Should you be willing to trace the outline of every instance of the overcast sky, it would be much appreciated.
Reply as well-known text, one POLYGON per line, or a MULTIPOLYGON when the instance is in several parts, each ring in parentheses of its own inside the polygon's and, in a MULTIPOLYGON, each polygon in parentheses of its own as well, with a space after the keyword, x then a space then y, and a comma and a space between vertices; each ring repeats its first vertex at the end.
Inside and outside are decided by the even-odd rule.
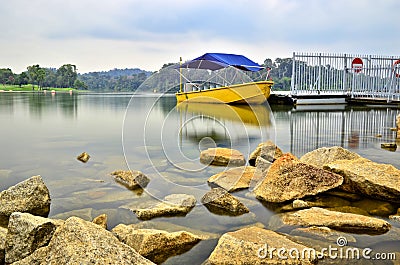
POLYGON ((10 68, 17 73, 26 70, 27 65, 38 64, 43 67, 58 67, 66 63, 76 64, 80 73, 117 68, 139 68, 147 70, 159 70, 164 63, 178 62, 181 55, 184 60, 192 59, 206 52, 221 52, 242 54, 259 63, 267 59, 291 57, 293 51, 314 52, 338 52, 385 55, 400 55, 400 25, 398 17, 400 9, 400 1, 396 0, 236 0, 51 0, 3 0, 0 6, 1 21, 0 42, 0 68, 10 68))

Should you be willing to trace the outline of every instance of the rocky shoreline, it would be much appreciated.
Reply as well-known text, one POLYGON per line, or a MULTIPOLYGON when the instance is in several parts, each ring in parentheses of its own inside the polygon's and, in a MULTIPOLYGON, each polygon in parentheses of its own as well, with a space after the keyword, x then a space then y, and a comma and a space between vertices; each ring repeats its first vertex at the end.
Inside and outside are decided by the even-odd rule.
MULTIPOLYGON (((386 235, 394 241, 400 241, 400 170, 390 165, 376 163, 341 147, 319 148, 299 158, 284 152, 272 142, 260 143, 248 159, 249 165, 245 167, 241 153, 231 149, 210 149, 201 154, 201 163, 234 167, 208 178, 210 191, 205 193, 200 202, 213 214, 243 217, 254 215, 249 208, 249 204, 260 203, 277 213, 264 224, 257 223, 254 218, 234 231, 219 235, 152 219, 168 216, 185 216, 199 205, 192 194, 168 194, 162 201, 146 202, 131 209, 141 221, 137 224, 119 224, 108 231, 107 224, 107 215, 103 214, 89 221, 73 216, 64 220, 48 218, 51 203, 50 192, 40 176, 34 176, 5 190, 0 193, 0 264, 161 264, 171 257, 187 252, 202 241, 218 240, 214 249, 204 264, 281 264, 283 259, 275 252, 268 252, 265 245, 271 249, 290 248, 300 251, 309 248, 320 249, 328 244, 336 244, 337 238, 343 237, 361 248, 362 242, 357 242, 351 234, 386 235), (248 190, 249 199, 240 198, 234 195, 237 190, 248 190)), ((117 171, 110 173, 116 182, 131 190, 144 189, 151 180, 140 171, 117 171)), ((315 257, 297 257, 285 260, 285 264, 329 264, 329 257, 324 253, 315 257)), ((357 264, 373 264, 364 260, 357 264)), ((400 260, 400 249, 396 255, 400 260)))

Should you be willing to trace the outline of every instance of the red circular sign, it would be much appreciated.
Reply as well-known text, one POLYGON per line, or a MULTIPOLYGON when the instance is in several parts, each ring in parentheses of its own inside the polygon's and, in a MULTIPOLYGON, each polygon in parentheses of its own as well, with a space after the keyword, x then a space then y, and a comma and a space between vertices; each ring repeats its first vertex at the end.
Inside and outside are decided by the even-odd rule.
POLYGON ((354 72, 358 73, 362 71, 363 66, 363 62, 361 58, 356 57, 356 58, 353 59, 351 64, 352 68, 354 71, 354 72))

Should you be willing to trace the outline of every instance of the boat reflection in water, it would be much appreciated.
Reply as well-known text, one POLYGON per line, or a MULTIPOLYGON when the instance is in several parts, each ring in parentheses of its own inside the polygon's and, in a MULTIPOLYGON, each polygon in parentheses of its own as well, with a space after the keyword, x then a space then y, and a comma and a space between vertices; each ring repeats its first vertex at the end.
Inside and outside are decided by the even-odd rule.
POLYGON ((268 107, 264 105, 237 105, 217 104, 186 102, 182 102, 177 105, 177 109, 180 114, 180 140, 181 144, 186 140, 191 142, 199 143, 200 150, 212 147, 225 147, 232 148, 249 147, 253 148, 253 142, 258 144, 260 142, 271 137, 273 120, 272 113, 268 107))

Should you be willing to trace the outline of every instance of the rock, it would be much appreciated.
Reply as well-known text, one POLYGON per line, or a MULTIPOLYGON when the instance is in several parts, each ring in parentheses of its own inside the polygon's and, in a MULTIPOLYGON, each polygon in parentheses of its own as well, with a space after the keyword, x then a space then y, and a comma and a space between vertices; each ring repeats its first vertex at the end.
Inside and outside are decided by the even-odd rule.
POLYGON ((0 264, 4 264, 5 260, 5 249, 6 241, 7 229, 0 226, 0 264))
POLYGON ((261 176, 265 176, 267 172, 272 164, 273 163, 265 159, 260 156, 258 157, 257 158, 255 163, 256 167, 256 172, 261 176))
POLYGON ((330 148, 325 147, 319 148, 303 155, 300 159, 301 162, 305 163, 321 168, 326 164, 338 160, 350 160, 359 158, 361 157, 357 154, 348 150, 338 146, 333 146, 335 147, 328 147, 330 148))
POLYGON ((105 229, 107 229, 107 219, 108 219, 106 214, 102 214, 94 218, 92 222, 96 224, 105 229))
POLYGON ((391 203, 383 201, 367 199, 362 200, 357 202, 353 202, 353 206, 357 207, 366 211, 371 215, 382 216, 387 216, 396 212, 395 208, 391 203))
POLYGON ((200 241, 200 238, 188 232, 184 231, 174 232, 170 233, 162 230, 150 229, 138 229, 129 225, 120 224, 111 230, 117 238, 122 242, 133 248, 140 254, 146 258, 158 264, 162 263, 170 257, 181 254, 189 250, 200 241))
POLYGON ((240 167, 232 168, 212 176, 208 179, 208 183, 212 186, 218 186, 230 192, 236 191, 241 189, 245 189, 249 188, 251 183, 253 179, 259 179, 260 175, 256 174, 256 168, 252 166, 244 166, 240 167))
POLYGON ((278 214, 271 217, 269 225, 275 229, 278 229, 286 225, 293 226, 323 226, 340 231, 356 233, 382 234, 387 232, 391 227, 389 223, 383 220, 376 218, 355 214, 332 211, 321 208, 313 207, 313 208, 292 212, 278 214))
POLYGON ((400 170, 391 165, 376 163, 364 158, 359 158, 352 160, 339 160, 325 165, 324 168, 338 174, 342 175, 344 179, 341 189, 354 193, 359 193, 373 198, 400 203, 400 170))
POLYGON ((255 150, 250 154, 249 159, 249 164, 252 166, 256 166, 256 161, 258 157, 260 157, 267 161, 272 162, 276 160, 278 158, 283 155, 283 154, 282 150, 278 147, 270 140, 266 141, 268 142, 261 143, 257 146, 255 150))
POLYGON ((220 188, 214 188, 203 196, 201 201, 206 207, 209 211, 215 213, 215 214, 236 216, 244 214, 249 212, 249 210, 246 206, 233 196, 224 189, 220 188))
POLYGON ((71 217, 65 221, 64 225, 58 228, 47 246, 38 249, 34 253, 22 260, 12 265, 36 264, 126 264, 154 264, 139 254, 132 248, 121 242, 110 232, 93 223, 81 219, 76 217, 71 217))
POLYGON ((42 179, 41 176, 34 176, 26 180, 15 185, 0 193, 0 224, 7 224, 9 216, 14 212, 25 212, 40 216, 47 217, 49 213, 50 209, 50 196, 49 191, 42 179))
POLYGON ((342 184, 343 178, 339 175, 331 173, 317 167, 299 162, 297 158, 291 154, 285 154, 274 162, 269 169, 266 176, 258 186, 254 190, 256 197, 261 200, 274 203, 303 198, 307 196, 314 195, 324 192, 337 187, 342 184))
POLYGON ((389 219, 394 221, 400 224, 400 215, 391 215, 390 214, 389 219))
POLYGON ((111 173, 111 174, 117 182, 123 185, 129 189, 132 190, 140 188, 144 188, 149 184, 150 180, 146 175, 139 171, 128 171, 118 170, 120 171, 115 171, 111 173))
POLYGON ((356 242, 356 238, 350 234, 336 231, 331 229, 327 227, 322 227, 312 226, 310 227, 293 229, 290 233, 290 235, 299 236, 310 237, 314 239, 326 241, 325 242, 337 243, 337 239, 340 237, 345 237, 348 243, 354 243, 356 242))
POLYGON ((209 164, 219 166, 241 166, 245 165, 246 161, 242 153, 237 150, 225 148, 208 148, 208 149, 201 152, 200 157, 200 161, 201 163, 209 165, 209 164))
POLYGON ((48 244, 56 229, 64 223, 60 220, 54 220, 33 215, 26 213, 14 212, 10 217, 8 225, 8 230, 6 238, 6 244, 5 249, 6 253, 5 257, 6 263, 12 263, 22 259, 32 254, 35 250, 48 244))
MULTIPOLYGON (((272 231, 256 227, 249 227, 233 232, 229 232, 225 234, 219 239, 218 243, 208 260, 208 264, 227 264, 282 264, 283 260, 279 258, 277 249, 284 249, 288 250, 293 249, 297 249, 300 253, 307 247, 292 241, 285 236, 272 231)), ((284 260, 286 264, 315 264, 317 261, 316 257, 302 257, 299 255, 298 259, 293 259, 289 258, 284 260)))
POLYGON ((78 160, 84 163, 88 162, 89 158, 90 160, 90 155, 88 153, 84 152, 82 153, 81 154, 77 156, 77 160, 78 160))
POLYGON ((395 143, 381 143, 381 148, 386 150, 391 151, 393 152, 397 150, 397 144, 395 143))
POLYGON ((132 209, 135 213, 138 218, 142 220, 148 220, 156 217, 167 216, 184 216, 196 205, 196 200, 194 196, 185 194, 172 194, 165 197, 161 203, 157 203, 156 205, 144 208, 140 208, 132 209))

